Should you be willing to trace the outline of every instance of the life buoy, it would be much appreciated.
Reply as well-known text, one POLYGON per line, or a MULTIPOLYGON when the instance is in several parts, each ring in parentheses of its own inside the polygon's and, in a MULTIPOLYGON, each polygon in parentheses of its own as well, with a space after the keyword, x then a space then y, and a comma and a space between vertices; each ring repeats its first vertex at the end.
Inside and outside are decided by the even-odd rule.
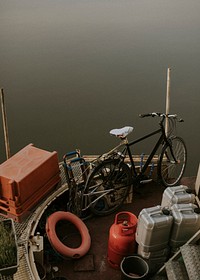
POLYGON ((46 223, 46 231, 49 241, 54 249, 56 251, 61 255, 65 257, 77 258, 81 257, 87 253, 91 245, 91 239, 87 228, 83 221, 75 215, 69 212, 59 211, 57 211, 49 216, 46 223), (57 222, 62 220, 65 220, 70 222, 75 225, 79 232, 81 236, 81 241, 82 239, 81 245, 77 248, 71 248, 63 244, 58 237, 56 233, 56 226, 57 222))

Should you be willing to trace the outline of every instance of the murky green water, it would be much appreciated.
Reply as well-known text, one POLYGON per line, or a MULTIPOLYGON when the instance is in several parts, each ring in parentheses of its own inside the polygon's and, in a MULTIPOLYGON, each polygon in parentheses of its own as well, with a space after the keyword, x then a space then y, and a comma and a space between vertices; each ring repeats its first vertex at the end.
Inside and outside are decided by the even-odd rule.
MULTIPOLYGON (((165 111, 166 78, 167 68, 171 66, 171 113, 176 113, 185 119, 185 123, 178 126, 178 134, 185 139, 188 149, 188 165, 186 175, 196 175, 199 162, 199 127, 200 115, 199 111, 200 89, 199 77, 200 69, 200 34, 199 30, 200 22, 199 12, 200 8, 199 0, 188 1, 184 0, 127 0, 123 1, 115 0, 48 0, 38 1, 22 0, 18 1, 0 0, 0 85, 5 91, 11 153, 13 154, 28 144, 33 143, 38 147, 52 151, 57 150, 61 160, 64 153, 79 147, 83 154, 100 154, 118 142, 108 134, 110 129, 129 125, 136 127, 129 139, 140 136, 156 127, 157 120, 139 119, 138 114, 155 111, 165 111)), ((2 128, 0 128, 2 137, 0 142, 1 162, 5 160, 4 142, 2 128)), ((136 153, 144 152, 148 153, 148 143, 141 147, 136 153)))

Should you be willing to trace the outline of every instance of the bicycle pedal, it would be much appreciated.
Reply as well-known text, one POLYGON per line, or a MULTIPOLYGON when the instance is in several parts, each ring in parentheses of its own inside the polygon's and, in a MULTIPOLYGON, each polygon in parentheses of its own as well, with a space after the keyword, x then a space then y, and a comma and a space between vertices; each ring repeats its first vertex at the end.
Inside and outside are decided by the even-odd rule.
POLYGON ((144 179, 146 180, 142 180, 141 179, 140 184, 145 184, 149 183, 153 181, 152 179, 144 179))

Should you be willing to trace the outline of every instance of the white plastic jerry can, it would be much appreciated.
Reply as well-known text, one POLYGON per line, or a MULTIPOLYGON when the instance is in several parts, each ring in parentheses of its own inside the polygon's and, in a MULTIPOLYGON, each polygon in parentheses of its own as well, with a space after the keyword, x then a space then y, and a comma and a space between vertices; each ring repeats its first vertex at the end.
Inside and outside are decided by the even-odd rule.
POLYGON ((171 187, 166 188, 164 192, 163 193, 161 204, 162 207, 166 207, 170 208, 173 204, 188 203, 194 203, 195 199, 195 195, 191 193, 191 189, 186 186, 182 185, 177 186, 171 187))
POLYGON ((200 228, 200 217, 199 208, 194 204, 191 203, 187 204, 174 204, 171 209, 173 218, 174 219, 170 239, 170 246, 176 248, 181 246, 189 240, 200 228))
POLYGON ((171 216, 169 211, 165 209, 164 211, 160 205, 157 206, 143 209, 140 213, 138 219, 138 225, 136 231, 136 240, 138 244, 139 244, 142 251, 147 252, 151 252, 158 251, 164 249, 167 245, 169 241, 170 233, 173 221, 173 217, 171 216))

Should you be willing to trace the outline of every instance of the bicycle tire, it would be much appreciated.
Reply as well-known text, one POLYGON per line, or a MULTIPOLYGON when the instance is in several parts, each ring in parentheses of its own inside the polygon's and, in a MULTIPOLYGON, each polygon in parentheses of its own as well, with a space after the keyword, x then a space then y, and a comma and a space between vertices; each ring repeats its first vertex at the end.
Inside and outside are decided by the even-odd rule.
POLYGON ((177 185, 182 177, 184 173, 186 165, 187 159, 187 149, 183 139, 179 137, 174 137, 169 139, 170 144, 166 144, 163 148, 161 152, 158 164, 158 175, 159 179, 161 182, 165 187, 169 187, 177 185), (174 155, 176 159, 175 163, 170 149, 170 145, 171 146, 174 155))
POLYGON ((131 185, 131 172, 129 168, 125 163, 120 161, 116 159, 109 159, 102 162, 96 166, 88 178, 85 191, 88 197, 88 203, 91 204, 89 210, 96 215, 100 216, 104 216, 112 213, 116 211, 121 206, 128 195, 130 191, 131 185), (103 195, 103 194, 104 191, 108 193, 103 195))

